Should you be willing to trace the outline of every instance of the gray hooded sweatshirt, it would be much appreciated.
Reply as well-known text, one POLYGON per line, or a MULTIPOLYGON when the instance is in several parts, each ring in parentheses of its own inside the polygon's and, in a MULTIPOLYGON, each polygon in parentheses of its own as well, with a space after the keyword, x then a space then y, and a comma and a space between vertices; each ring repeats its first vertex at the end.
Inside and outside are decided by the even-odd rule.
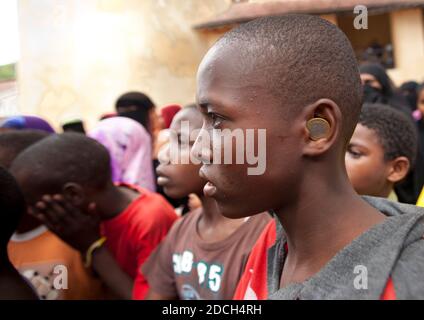
POLYGON ((302 283, 291 284, 283 288, 279 289, 281 275, 285 257, 284 245, 286 240, 281 224, 277 221, 277 242, 268 250, 268 285, 269 299, 380 299, 390 278, 394 287, 396 299, 424 299, 424 208, 392 202, 382 198, 364 197, 367 202, 388 217, 381 223, 374 226, 365 232, 336 254, 318 273, 302 283))

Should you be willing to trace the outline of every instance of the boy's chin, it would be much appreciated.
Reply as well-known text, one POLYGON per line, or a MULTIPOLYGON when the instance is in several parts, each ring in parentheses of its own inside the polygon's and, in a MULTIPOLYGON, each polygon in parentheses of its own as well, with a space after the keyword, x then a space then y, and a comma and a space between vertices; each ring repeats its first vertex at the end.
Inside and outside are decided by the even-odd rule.
POLYGON ((188 194, 183 192, 180 190, 176 190, 176 188, 172 188, 164 187, 163 190, 166 195, 170 198, 175 199, 180 199, 184 198, 188 196, 188 194))
POLYGON ((247 210, 243 210, 238 206, 231 203, 221 203, 217 200, 218 207, 221 214, 225 217, 231 219, 239 219, 248 217, 254 215, 255 213, 248 212, 247 210))

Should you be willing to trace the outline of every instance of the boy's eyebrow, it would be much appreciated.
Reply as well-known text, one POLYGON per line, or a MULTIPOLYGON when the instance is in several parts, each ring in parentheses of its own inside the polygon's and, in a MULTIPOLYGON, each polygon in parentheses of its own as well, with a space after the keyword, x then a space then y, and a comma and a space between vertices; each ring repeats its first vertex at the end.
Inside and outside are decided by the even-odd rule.
POLYGON ((367 147, 362 144, 355 141, 353 142, 349 142, 348 146, 353 147, 358 147, 362 148, 367 147))
POLYGON ((219 108, 221 110, 225 110, 227 109, 223 103, 209 99, 211 100, 200 100, 197 104, 200 109, 203 109, 200 111, 206 111, 204 110, 209 108, 207 107, 211 107, 211 106, 219 108))
POLYGON ((219 109, 219 113, 234 113, 236 108, 231 100, 226 101, 222 96, 217 98, 212 96, 207 96, 209 97, 204 96, 206 97, 198 97, 197 101, 197 105, 201 112, 207 112, 209 108, 213 108, 217 112, 219 109))
POLYGON ((207 101, 201 101, 203 102, 198 102, 197 105, 200 109, 206 109, 209 104, 209 102, 207 101))

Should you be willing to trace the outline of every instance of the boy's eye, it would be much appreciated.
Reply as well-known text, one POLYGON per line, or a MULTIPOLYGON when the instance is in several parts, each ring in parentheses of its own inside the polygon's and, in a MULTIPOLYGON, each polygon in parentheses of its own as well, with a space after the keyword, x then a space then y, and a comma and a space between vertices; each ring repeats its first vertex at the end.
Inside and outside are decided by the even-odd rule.
POLYGON ((222 117, 214 113, 210 113, 212 112, 208 113, 208 114, 212 122, 212 126, 215 128, 219 127, 224 120, 222 117))
POLYGON ((195 140, 196 139, 191 139, 191 137, 190 136, 182 135, 179 133, 178 132, 177 138, 177 142, 179 147, 190 147, 194 144, 195 140))
POLYGON ((352 158, 357 159, 361 157, 362 155, 362 153, 354 150, 355 149, 349 148, 348 148, 347 152, 349 153, 352 158))

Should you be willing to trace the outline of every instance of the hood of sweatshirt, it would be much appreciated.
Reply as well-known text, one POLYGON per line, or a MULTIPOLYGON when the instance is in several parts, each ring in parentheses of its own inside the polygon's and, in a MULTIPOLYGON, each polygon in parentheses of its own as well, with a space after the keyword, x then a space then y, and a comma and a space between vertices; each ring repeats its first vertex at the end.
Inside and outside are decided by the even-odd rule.
POLYGON ((424 299, 424 219, 424 208, 389 201, 383 198, 363 197, 368 203, 388 217, 381 223, 374 226, 362 234, 341 250, 316 274, 302 283, 291 284, 279 290, 280 277, 285 257, 284 245, 286 241, 281 223, 277 222, 277 243, 268 250, 268 290, 270 299, 380 299, 390 278, 394 288, 396 299, 424 299))

